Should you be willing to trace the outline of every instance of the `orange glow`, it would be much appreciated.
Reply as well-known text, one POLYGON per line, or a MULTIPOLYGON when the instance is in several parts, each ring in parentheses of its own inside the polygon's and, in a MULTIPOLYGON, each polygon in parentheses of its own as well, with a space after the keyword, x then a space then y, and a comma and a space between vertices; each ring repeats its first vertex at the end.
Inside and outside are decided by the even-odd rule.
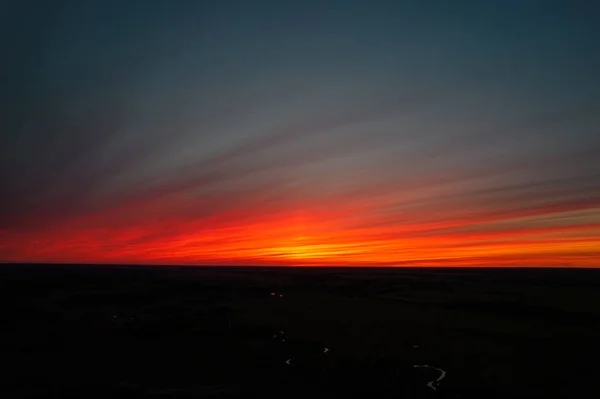
POLYGON ((6 261, 75 262, 176 264, 338 266, 551 266, 600 267, 600 208, 586 207, 573 210, 544 210, 529 212, 516 212, 515 216, 497 217, 475 217, 458 219, 420 221, 416 214, 411 221, 369 225, 364 209, 339 207, 314 207, 312 212, 284 211, 259 218, 249 213, 224 214, 200 220, 149 222, 147 226, 139 224, 115 227, 111 222, 105 227, 86 227, 104 219, 106 215, 71 221, 62 225, 33 233, 17 233, 5 232, 1 252, 6 261), (553 220, 558 215, 564 218, 553 220))

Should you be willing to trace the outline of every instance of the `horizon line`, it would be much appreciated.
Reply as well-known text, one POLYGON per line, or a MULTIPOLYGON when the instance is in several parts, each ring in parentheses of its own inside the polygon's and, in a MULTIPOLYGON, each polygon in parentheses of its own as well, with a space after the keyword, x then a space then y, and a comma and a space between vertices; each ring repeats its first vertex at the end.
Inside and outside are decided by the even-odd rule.
POLYGON ((122 266, 145 267, 176 267, 181 268, 185 267, 196 268, 291 268, 300 269, 298 268, 336 269, 397 269, 537 269, 600 269, 600 267, 592 266, 579 266, 575 265, 563 266, 553 266, 545 265, 541 266, 495 265, 453 265, 449 266, 431 265, 280 265, 267 265, 263 264, 259 265, 245 264, 188 264, 166 263, 106 263, 84 262, 41 262, 19 261, 0 261, 0 265, 44 265, 67 266, 122 266))

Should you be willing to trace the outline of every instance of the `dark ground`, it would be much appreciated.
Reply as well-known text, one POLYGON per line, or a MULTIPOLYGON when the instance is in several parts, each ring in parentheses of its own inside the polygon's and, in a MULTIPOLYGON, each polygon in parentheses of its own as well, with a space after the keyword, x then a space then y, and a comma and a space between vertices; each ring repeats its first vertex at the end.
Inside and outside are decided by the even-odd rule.
POLYGON ((600 397, 596 384, 600 343, 600 270, 467 269, 232 268, 18 265, 0 265, 0 316, 2 320, 0 398, 49 397, 106 398, 112 397, 329 398, 546 398, 550 397, 581 398, 600 397), (416 365, 428 364, 448 372, 434 391, 426 385, 440 376, 437 370, 412 367, 416 365))

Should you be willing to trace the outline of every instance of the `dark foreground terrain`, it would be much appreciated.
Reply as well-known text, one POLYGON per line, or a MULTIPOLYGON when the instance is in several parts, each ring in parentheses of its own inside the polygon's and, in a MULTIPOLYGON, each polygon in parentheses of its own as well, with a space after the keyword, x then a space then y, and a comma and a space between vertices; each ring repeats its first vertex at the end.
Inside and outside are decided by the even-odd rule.
POLYGON ((587 398, 598 397, 600 318, 600 271, 580 270, 263 268, 229 268, 21 265, 0 265, 1 352, 0 397, 67 397, 90 398, 128 397, 203 398, 386 398, 587 398))

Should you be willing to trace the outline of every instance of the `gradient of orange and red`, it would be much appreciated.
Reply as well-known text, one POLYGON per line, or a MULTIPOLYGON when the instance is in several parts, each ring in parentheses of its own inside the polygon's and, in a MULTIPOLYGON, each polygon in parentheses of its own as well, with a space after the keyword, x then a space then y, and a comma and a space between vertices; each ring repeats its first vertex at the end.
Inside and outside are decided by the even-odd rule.
POLYGON ((253 265, 600 267, 600 58, 593 4, 501 1, 454 5, 433 1, 381 3, 348 0, 342 3, 308 1, 299 6, 274 2, 143 2, 39 2, 38 7, 14 6, 1 23, 11 31, 10 62, 1 66, 8 79, 2 97, 6 118, 0 118, 0 262, 34 262, 253 265))

